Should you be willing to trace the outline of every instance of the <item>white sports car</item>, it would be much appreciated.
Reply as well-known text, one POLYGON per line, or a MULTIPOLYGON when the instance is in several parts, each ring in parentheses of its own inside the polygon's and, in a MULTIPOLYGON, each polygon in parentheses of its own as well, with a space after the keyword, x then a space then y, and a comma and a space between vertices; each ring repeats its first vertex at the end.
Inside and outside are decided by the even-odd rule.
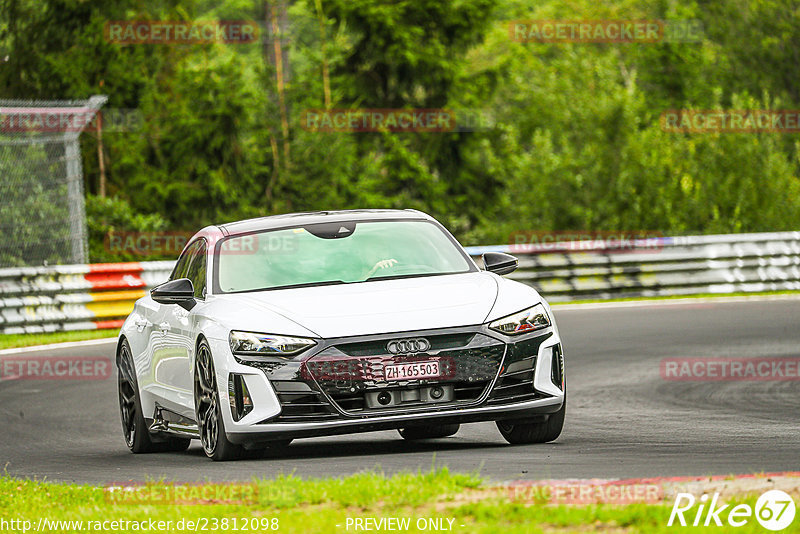
POLYGON ((485 253, 482 271, 449 232, 429 215, 413 210, 356 210, 272 216, 205 228, 192 237, 179 258, 169 279, 139 300, 120 331, 117 352, 120 409, 125 440, 133 453, 187 449, 191 439, 199 439, 206 454, 214 460, 236 459, 247 451, 288 444, 293 438, 396 429, 405 440, 440 438, 456 434, 461 423, 493 421, 510 444, 554 441, 562 430, 566 406, 564 360, 560 337, 549 306, 532 287, 499 276, 516 270, 517 258, 502 253, 485 253))

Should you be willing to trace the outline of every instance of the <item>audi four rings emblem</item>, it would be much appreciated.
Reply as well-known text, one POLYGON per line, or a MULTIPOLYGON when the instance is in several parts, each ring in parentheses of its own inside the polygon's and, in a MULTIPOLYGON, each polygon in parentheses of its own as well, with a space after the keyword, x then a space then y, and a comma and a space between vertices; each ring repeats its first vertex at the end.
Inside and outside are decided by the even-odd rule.
POLYGON ((424 338, 415 338, 411 339, 391 340, 386 347, 389 353, 394 354, 406 354, 424 352, 430 349, 430 344, 428 340, 424 338))

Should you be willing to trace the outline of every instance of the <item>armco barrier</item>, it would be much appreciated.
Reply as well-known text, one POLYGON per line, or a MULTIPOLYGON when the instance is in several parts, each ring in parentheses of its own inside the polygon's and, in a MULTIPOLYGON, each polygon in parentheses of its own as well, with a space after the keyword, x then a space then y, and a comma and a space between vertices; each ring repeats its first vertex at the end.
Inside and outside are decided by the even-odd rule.
MULTIPOLYGON (((519 257, 519 269, 507 277, 534 286, 551 302, 585 299, 593 299, 786 290, 800 290, 800 232, 647 238, 625 243, 612 242, 608 240, 467 247, 467 251, 481 264, 480 255, 488 251, 506 252, 519 257)), ((149 288, 167 279, 174 261, 35 267, 0 269, 0 332, 8 334, 119 327, 137 299, 149 288)))
POLYGON ((70 330, 119 328, 124 318, 132 309, 134 301, 144 295, 147 289, 167 279, 174 263, 170 261, 156 262, 30 267, 0 269, 0 332, 7 334, 44 332, 70 330))
POLYGON ((626 243, 615 242, 607 239, 530 245, 518 244, 484 247, 468 247, 468 251, 474 258, 488 251, 505 252, 519 257, 519 269, 507 277, 532 285, 551 302, 588 299, 690 295, 694 294, 800 290, 800 232, 767 233, 645 238, 626 243))

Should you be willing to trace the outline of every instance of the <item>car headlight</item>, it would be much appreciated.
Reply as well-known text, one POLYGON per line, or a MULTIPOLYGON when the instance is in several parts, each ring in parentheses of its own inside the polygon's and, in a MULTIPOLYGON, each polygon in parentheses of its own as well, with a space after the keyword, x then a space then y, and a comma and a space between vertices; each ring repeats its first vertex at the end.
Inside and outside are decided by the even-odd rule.
POLYGON ((541 303, 532 307, 505 317, 495 320, 489 324, 489 328, 507 335, 517 335, 538 330, 549 327, 551 323, 544 308, 541 303))
POLYGON ((237 331, 231 331, 229 339, 231 349, 234 354, 247 355, 280 356, 292 356, 316 344, 315 340, 308 338, 292 337, 277 335, 260 333, 237 331))

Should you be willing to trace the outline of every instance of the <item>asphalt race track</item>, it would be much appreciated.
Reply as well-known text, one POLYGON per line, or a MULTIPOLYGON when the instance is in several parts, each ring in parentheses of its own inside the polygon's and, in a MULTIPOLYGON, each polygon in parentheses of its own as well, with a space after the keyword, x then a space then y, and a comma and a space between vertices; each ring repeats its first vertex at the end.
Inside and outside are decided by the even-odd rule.
MULTIPOLYGON (((283 451, 262 458, 231 463, 215 463, 205 458, 196 441, 188 452, 136 456, 128 452, 121 433, 115 378, 97 381, 0 380, 0 464, 12 476, 102 484, 121 481, 165 478, 174 481, 241 480, 293 472, 301 476, 345 475, 377 466, 385 471, 428 469, 435 463, 459 471, 476 471, 496 481, 544 478, 614 478, 768 472, 800 469, 800 381, 678 382, 661 379, 659 362, 666 357, 800 357, 800 299, 728 302, 688 301, 629 306, 555 308, 565 346, 569 399, 565 431, 555 443, 530 446, 508 446, 492 423, 466 424, 455 437, 414 444, 404 442, 395 431, 299 440, 283 451)), ((113 343, 24 353, 30 355, 113 356, 113 343)))

